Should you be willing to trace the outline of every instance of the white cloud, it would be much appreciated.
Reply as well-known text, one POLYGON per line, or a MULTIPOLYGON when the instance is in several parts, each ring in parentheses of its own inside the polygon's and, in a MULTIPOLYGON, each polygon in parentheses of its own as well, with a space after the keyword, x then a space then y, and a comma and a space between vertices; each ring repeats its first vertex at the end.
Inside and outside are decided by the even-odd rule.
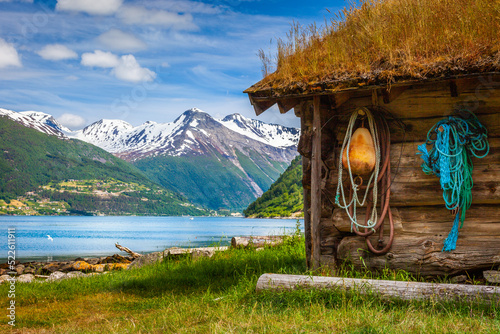
POLYGON ((141 67, 138 63, 133 55, 129 54, 121 57, 118 65, 113 70, 114 75, 119 79, 125 81, 134 82, 153 81, 156 77, 156 73, 146 68, 141 67))
POLYGON ((57 0, 56 10, 64 11, 68 11, 83 12, 93 15, 110 15, 115 13, 119 9, 123 2, 123 0, 57 0))
POLYGON ((36 53, 46 60, 60 61, 58 60, 73 59, 78 58, 78 54, 74 51, 63 45, 59 44, 51 44, 46 46, 36 53))
POLYGON ((108 68, 112 68, 118 66, 119 60, 117 56, 110 52, 106 52, 99 50, 95 50, 94 53, 86 53, 82 54, 81 64, 85 66, 96 67, 108 68))
POLYGON ((59 117, 57 119, 61 124, 71 129, 79 128, 84 126, 86 124, 86 120, 82 117, 78 115, 68 113, 64 113, 59 117))
POLYGON ((22 66, 20 58, 13 44, 9 43, 7 43, 4 39, 0 38, 0 68, 4 68, 9 66, 13 66, 20 67, 22 66))
POLYGON ((134 82, 153 81, 156 77, 156 73, 146 68, 141 67, 134 56, 132 54, 121 56, 119 59, 117 55, 110 52, 106 52, 99 50, 95 50, 94 53, 83 53, 81 64, 85 66, 108 68, 114 68, 111 72, 118 79, 125 81, 134 82))
POLYGON ((118 13, 118 15, 126 24, 149 25, 159 25, 180 30, 194 30, 199 29, 197 25, 193 23, 193 17, 190 13, 180 14, 163 10, 150 10, 141 7, 123 6, 118 13))
POLYGON ((116 29, 112 29, 98 36, 98 41, 105 46, 118 51, 133 51, 145 49, 147 46, 145 42, 136 37, 132 34, 126 33, 120 30, 116 29))

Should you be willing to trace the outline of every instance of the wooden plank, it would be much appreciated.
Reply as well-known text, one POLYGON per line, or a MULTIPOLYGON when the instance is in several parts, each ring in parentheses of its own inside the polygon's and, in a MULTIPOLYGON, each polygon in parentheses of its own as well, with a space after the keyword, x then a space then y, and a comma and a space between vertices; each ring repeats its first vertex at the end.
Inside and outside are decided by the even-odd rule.
MULTIPOLYGON (((500 105, 500 80, 498 75, 486 75, 479 78, 456 80, 457 88, 457 97, 451 96, 449 82, 445 80, 426 85, 409 85, 403 87, 407 88, 396 98, 384 105, 395 117, 403 118, 440 117, 448 115, 455 109, 459 109, 464 107, 477 114, 490 113, 498 112, 498 108, 500 105)), ((360 95, 350 91, 351 98, 340 106, 339 113, 349 112, 357 108, 373 105, 371 91, 369 91, 369 95, 360 95)), ((403 86, 393 86, 391 90, 397 87, 403 86)))
MULTIPOLYGON (((438 178, 433 175, 426 175, 422 170, 421 165, 423 162, 419 155, 416 154, 418 143, 391 144, 391 167, 392 171, 391 196, 391 206, 413 206, 436 205, 443 205, 442 192, 438 178)), ((474 204, 496 204, 500 203, 500 166, 498 163, 500 160, 500 138, 492 138, 490 141, 490 153, 483 159, 473 158, 473 179, 474 185, 472 191, 474 204)), ((325 194, 332 202, 336 192, 338 176, 337 170, 331 170, 325 184, 325 194)))
POLYGON ((254 110, 257 116, 261 114, 268 109, 273 106, 276 102, 277 101, 273 99, 269 100, 262 100, 264 99, 259 100, 259 99, 254 97, 250 94, 248 94, 250 102, 254 108, 254 110))
POLYGON ((474 270, 484 270, 489 269, 500 264, 500 238, 496 236, 459 236, 455 250, 451 252, 442 252, 444 236, 424 235, 420 236, 408 235, 399 235, 394 238, 391 250, 386 255, 376 255, 369 252, 364 237, 344 237, 338 248, 338 259, 346 260, 353 264, 356 268, 383 269, 387 268, 396 270, 401 269, 415 274, 428 275, 451 275, 474 270))
MULTIPOLYGON (((449 232, 453 223, 454 216, 442 205, 439 206, 397 207, 391 207, 396 235, 432 235, 445 238, 449 232)), ((473 205, 467 212, 465 221, 463 226, 459 231, 461 236, 495 236, 500 237, 500 206, 473 205)), ((322 218, 320 226, 323 232, 322 246, 333 245, 333 241, 326 243, 330 236, 336 236, 339 231, 346 235, 351 233, 351 223, 344 209, 335 208, 330 218, 322 218)), ((364 221, 365 216, 364 209, 358 211, 358 217, 359 221, 364 221)), ((389 233, 388 228, 384 231, 389 233)))
MULTIPOLYGON (((426 141, 428 132, 437 122, 444 118, 441 116, 438 117, 424 118, 402 118, 397 121, 388 120, 391 136, 391 143, 410 142, 417 142, 420 144, 426 141)), ((480 122, 485 126, 488 131, 488 136, 490 139, 500 137, 500 105, 496 113, 478 114, 477 116, 480 122)), ((330 122, 326 125, 330 127, 330 130, 336 134, 335 138, 340 142, 343 142, 348 122, 346 117, 339 122, 330 122)))
POLYGON ((287 113, 288 111, 297 105, 300 101, 299 99, 289 98, 291 99, 282 99, 277 102, 280 113, 283 114, 287 113))
POLYGON ((414 300, 462 300, 491 301, 497 303, 500 301, 500 287, 477 285, 450 284, 398 281, 362 279, 335 277, 300 275, 268 274, 263 274, 258 280, 256 287, 256 291, 270 290, 274 290, 278 291, 300 289, 325 289, 337 291, 354 291, 361 294, 371 296, 374 292, 381 297, 389 299, 414 300))
POLYGON ((312 268, 315 269, 319 268, 320 264, 320 237, 319 225, 321 217, 321 121, 320 100, 320 96, 314 96, 313 103, 314 108, 313 113, 313 133, 312 154, 311 161, 312 165, 311 170, 311 224, 312 250, 312 268))
POLYGON ((320 265, 320 248, 321 232, 319 228, 319 224, 321 216, 321 170, 322 166, 321 157, 322 140, 321 121, 321 106, 320 97, 316 96, 313 101, 313 122, 312 126, 313 138, 312 146, 311 169, 311 224, 312 246, 313 269, 317 269, 320 265))

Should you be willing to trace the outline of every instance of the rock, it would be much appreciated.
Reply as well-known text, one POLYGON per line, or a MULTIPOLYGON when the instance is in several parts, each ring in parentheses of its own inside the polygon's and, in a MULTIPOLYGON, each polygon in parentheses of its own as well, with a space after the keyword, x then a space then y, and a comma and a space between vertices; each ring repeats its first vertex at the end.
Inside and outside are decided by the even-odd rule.
POLYGON ((212 257, 215 253, 215 251, 211 249, 205 249, 201 250, 197 249, 192 252, 192 259, 195 260, 202 257, 212 257))
POLYGON ((72 261, 67 263, 66 263, 59 267, 59 271, 66 272, 68 272, 74 269, 73 268, 74 261, 72 261))
POLYGON ((128 259, 120 255, 116 254, 115 255, 106 257, 105 259, 100 261, 100 263, 128 263, 132 262, 128 259))
POLYGON ((1 275, 0 278, 0 284, 4 283, 6 281, 10 280, 10 279, 14 277, 9 275, 4 274, 6 275, 1 275))
POLYGON ((47 281, 52 282, 50 281, 55 281, 64 279, 68 278, 66 274, 60 271, 54 271, 47 279, 47 281))
POLYGON ((35 274, 35 268, 31 267, 28 267, 24 269, 23 273, 26 274, 35 274))
POLYGON ((25 268, 25 266, 23 265, 19 265, 15 267, 15 272, 16 270, 17 275, 19 275, 23 274, 23 272, 25 268))
POLYGON ((18 276, 16 280, 19 283, 31 283, 35 278, 36 277, 32 274, 23 274, 19 276, 18 276))
POLYGON ((59 268, 60 264, 57 262, 52 262, 48 264, 44 266, 43 266, 42 270, 45 272, 52 273, 59 270, 59 268))
POLYGON ((105 267, 108 265, 105 264, 94 264, 96 265, 92 265, 92 271, 101 273, 105 271, 105 267))
POLYGON ((0 276, 7 275, 7 273, 10 271, 7 269, 0 269, 0 276))
POLYGON ((98 258, 85 258, 84 261, 91 265, 95 265, 99 263, 100 261, 100 259, 98 258))
POLYGON ((453 283, 462 283, 466 282, 467 278, 467 276, 465 275, 457 275, 459 276, 455 276, 450 279, 450 282, 453 283))
POLYGON ((72 268, 73 270, 82 271, 88 271, 92 270, 92 265, 91 265, 84 261, 77 261, 72 264, 72 268))
POLYGON ((153 253, 147 254, 140 257, 134 260, 128 267, 128 269, 136 268, 140 268, 146 265, 153 264, 164 259, 164 252, 155 252, 153 253))
POLYGON ((123 270, 127 269, 130 265, 129 263, 114 263, 112 264, 108 264, 110 270, 123 270))
POLYGON ((500 282, 500 271, 490 270, 488 271, 484 271, 483 274, 484 277, 488 283, 495 283, 499 284, 500 282))
POLYGON ((79 271, 73 271, 71 272, 70 272, 66 274, 67 278, 75 278, 84 277, 88 276, 86 274, 79 271))

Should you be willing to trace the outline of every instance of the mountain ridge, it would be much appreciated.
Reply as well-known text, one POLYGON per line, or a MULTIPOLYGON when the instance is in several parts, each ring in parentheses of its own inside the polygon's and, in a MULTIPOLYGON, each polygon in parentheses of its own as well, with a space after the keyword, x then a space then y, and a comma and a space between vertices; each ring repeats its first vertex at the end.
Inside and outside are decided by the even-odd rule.
POLYGON ((35 112, 17 113, 11 111, 6 114, 12 118, 23 118, 23 125, 32 127, 63 139, 78 139, 99 147, 126 161, 130 162, 139 168, 152 180, 171 190, 182 193, 196 204, 214 209, 243 209, 253 200, 264 193, 286 168, 293 158, 298 154, 296 148, 301 130, 274 124, 268 124, 258 120, 249 119, 235 113, 220 119, 216 119, 199 109, 193 108, 184 112, 172 122, 160 123, 149 121, 135 127, 125 121, 104 119, 97 121, 78 131, 72 131, 62 126, 48 114, 35 112), (230 193, 237 188, 238 197, 230 193), (33 124, 28 124, 30 119, 33 124))

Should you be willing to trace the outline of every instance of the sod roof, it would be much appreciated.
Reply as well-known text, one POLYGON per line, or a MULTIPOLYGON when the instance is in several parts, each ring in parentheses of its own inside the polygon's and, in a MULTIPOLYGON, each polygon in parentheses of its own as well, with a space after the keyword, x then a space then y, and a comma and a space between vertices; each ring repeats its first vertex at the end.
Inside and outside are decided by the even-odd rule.
POLYGON ((336 14, 323 28, 305 27, 295 24, 286 39, 279 40, 274 62, 261 51, 261 56, 265 71, 273 66, 277 69, 245 91, 252 96, 267 96, 275 98, 329 91, 333 92, 371 85, 389 85, 400 82, 450 77, 467 74, 500 71, 500 0, 374 0, 361 2, 336 14))

